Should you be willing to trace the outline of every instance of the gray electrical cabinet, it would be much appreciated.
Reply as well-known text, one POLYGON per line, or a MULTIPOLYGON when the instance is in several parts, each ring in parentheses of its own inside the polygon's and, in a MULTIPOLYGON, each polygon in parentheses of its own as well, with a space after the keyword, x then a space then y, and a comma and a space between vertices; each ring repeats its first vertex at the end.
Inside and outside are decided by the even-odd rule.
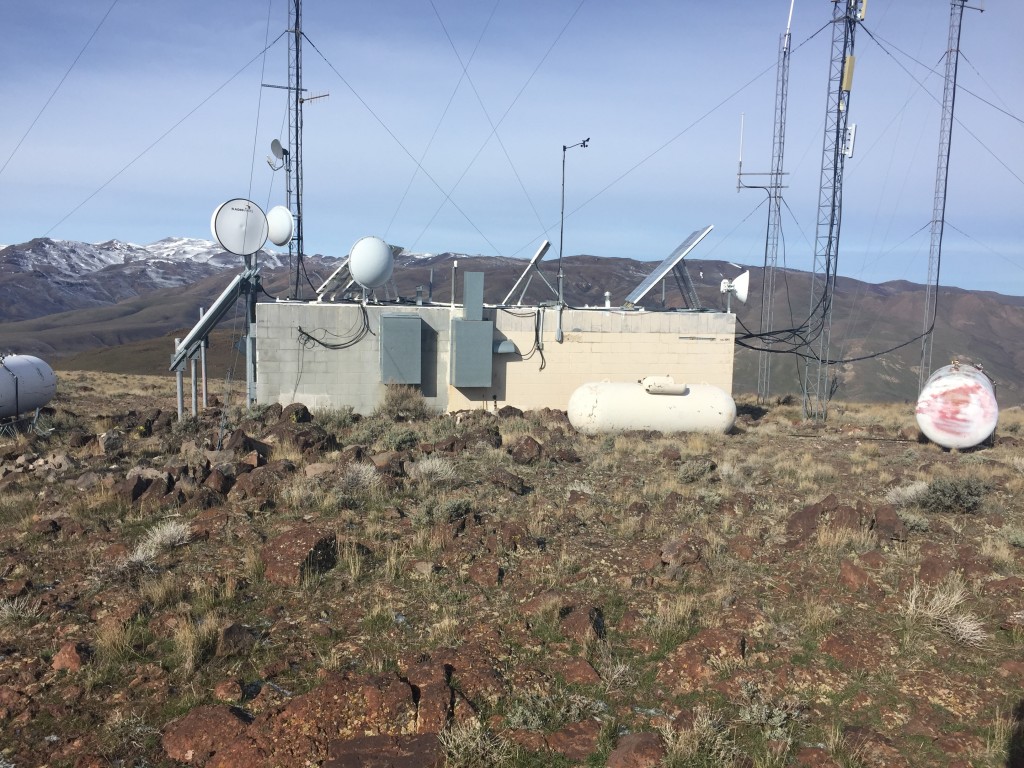
POLYGON ((493 321, 453 319, 451 326, 451 382, 454 387, 490 387, 492 383, 492 370, 494 325, 493 321))
POLYGON ((380 321, 380 349, 381 381, 386 384, 422 385, 422 320, 417 314, 402 314, 400 315, 382 315, 380 321))

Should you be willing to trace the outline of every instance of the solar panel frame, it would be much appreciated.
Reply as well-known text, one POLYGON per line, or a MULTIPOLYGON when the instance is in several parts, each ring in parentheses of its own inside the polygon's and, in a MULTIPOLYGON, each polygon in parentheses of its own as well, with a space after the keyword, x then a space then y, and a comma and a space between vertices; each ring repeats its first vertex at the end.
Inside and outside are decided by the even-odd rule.
POLYGON ((624 302, 625 307, 635 306, 657 283, 666 278, 679 263, 712 231, 715 225, 709 225, 703 229, 696 230, 649 274, 626 298, 624 302))

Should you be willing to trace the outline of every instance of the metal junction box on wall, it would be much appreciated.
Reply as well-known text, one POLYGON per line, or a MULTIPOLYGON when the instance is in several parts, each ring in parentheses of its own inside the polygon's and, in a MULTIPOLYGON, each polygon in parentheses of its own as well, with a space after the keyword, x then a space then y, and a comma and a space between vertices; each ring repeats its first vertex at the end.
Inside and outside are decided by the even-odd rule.
POLYGON ((422 319, 416 314, 403 314, 401 315, 382 315, 380 319, 380 351, 381 381, 386 384, 422 385, 422 319))
POLYGON ((494 321, 453 319, 451 327, 451 384, 456 387, 490 387, 492 383, 492 370, 494 327, 494 321))

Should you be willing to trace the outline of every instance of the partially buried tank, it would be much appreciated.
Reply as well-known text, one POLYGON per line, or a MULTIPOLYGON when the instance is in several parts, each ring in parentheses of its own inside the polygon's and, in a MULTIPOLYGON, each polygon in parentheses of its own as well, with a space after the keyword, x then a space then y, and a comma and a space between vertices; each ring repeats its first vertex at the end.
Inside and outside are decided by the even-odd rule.
POLYGON ((725 433, 732 429, 736 416, 736 407, 732 396, 714 385, 677 383, 671 376, 649 376, 637 382, 594 382, 583 384, 574 391, 569 400, 567 415, 574 428, 585 434, 606 434, 640 430, 649 430, 670 433, 692 432, 725 433))
POLYGON ((943 447, 960 449, 974 447, 985 441, 994 433, 998 419, 998 406, 993 382, 980 366, 955 362, 950 365, 937 369, 927 380, 918 398, 916 409, 916 418, 919 428, 929 440, 943 447))

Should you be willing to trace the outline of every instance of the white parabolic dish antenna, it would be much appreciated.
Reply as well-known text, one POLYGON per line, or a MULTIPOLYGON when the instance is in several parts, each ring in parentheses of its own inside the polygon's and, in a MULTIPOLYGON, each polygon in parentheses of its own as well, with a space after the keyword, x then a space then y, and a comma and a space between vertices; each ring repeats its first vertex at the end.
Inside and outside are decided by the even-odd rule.
POLYGON ((278 160, 283 160, 285 152, 281 143, 278 139, 274 139, 271 143, 271 150, 273 154, 278 160))
POLYGON ((267 240, 269 227, 267 219, 262 210, 258 205, 247 199, 232 199, 222 204, 214 211, 211 221, 211 229, 215 238, 226 251, 238 255, 250 255, 260 250, 267 240))
POLYGON ((269 238, 276 246, 282 246, 288 243, 292 239, 293 229, 293 217, 291 211, 285 206, 278 205, 270 209, 267 214, 267 218, 269 231, 269 238))
POLYGON ((376 237, 369 236, 358 239, 351 249, 349 267, 352 278, 361 286, 368 289, 378 288, 386 284, 391 277, 393 270, 393 255, 391 246, 381 239, 376 237))

